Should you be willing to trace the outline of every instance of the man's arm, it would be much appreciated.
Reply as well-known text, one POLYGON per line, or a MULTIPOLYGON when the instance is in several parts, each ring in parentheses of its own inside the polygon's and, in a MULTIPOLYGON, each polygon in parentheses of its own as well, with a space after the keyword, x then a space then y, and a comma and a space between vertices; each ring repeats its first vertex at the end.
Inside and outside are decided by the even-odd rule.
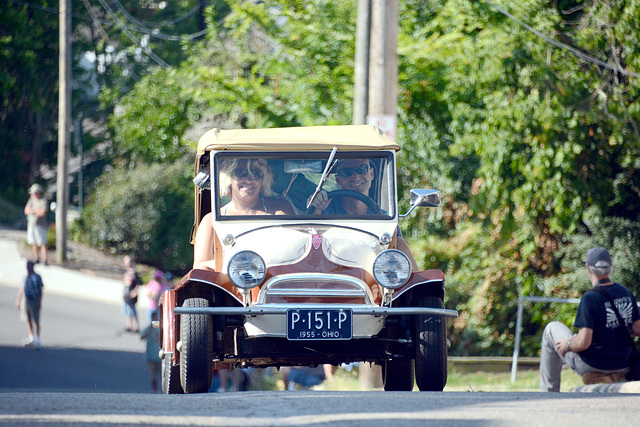
POLYGON ((556 342, 556 348, 563 357, 567 351, 580 352, 586 350, 591 345, 592 341, 593 333, 593 329, 585 327, 580 328, 578 334, 566 339, 562 339, 556 342), (571 340, 570 347, 567 346, 567 342, 571 340))
MULTIPOLYGON (((327 191, 321 190, 316 196, 311 204, 315 209, 314 214, 321 214, 329 205, 332 199, 329 199, 327 191)), ((307 204, 311 197, 311 196, 307 200, 307 204)))
POLYGON ((640 336, 640 319, 638 320, 636 320, 632 325, 632 335, 636 336, 640 336))

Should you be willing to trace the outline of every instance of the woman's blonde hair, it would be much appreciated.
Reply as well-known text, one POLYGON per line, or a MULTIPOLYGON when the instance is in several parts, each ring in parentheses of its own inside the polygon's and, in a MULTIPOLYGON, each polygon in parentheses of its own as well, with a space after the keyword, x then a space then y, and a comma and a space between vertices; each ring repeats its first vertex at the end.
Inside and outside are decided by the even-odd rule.
POLYGON ((269 166, 265 159, 227 159, 222 162, 220 174, 220 195, 223 197, 231 197, 231 188, 232 176, 235 169, 240 166, 247 169, 249 176, 253 178, 252 170, 258 169, 262 171, 263 175, 262 182, 261 194, 268 197, 273 196, 273 192, 272 188, 273 182, 273 175, 269 166))

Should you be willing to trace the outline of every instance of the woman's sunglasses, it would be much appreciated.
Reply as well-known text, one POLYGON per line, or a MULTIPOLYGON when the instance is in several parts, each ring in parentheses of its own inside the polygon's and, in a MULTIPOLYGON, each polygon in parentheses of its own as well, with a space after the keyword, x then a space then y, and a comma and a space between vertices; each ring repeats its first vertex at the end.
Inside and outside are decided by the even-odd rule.
POLYGON ((367 164, 357 165, 359 166, 350 167, 346 167, 337 171, 336 175, 340 177, 349 177, 356 173, 360 175, 367 173, 372 168, 367 164))
POLYGON ((262 179, 264 175, 263 171, 260 169, 251 169, 251 173, 245 168, 236 168, 233 172, 233 176, 238 179, 242 180, 243 179, 262 179))

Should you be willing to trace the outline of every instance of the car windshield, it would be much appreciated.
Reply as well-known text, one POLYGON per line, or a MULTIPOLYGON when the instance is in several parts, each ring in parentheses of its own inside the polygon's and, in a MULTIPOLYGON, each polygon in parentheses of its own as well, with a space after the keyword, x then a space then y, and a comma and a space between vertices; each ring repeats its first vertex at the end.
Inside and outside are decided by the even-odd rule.
POLYGON ((260 219, 282 220, 281 214, 293 219, 373 219, 377 220, 394 218, 395 214, 395 186, 394 153, 390 151, 377 151, 337 152, 327 168, 327 163, 331 157, 330 152, 287 152, 281 153, 267 152, 263 153, 229 152, 212 152, 211 172, 214 195, 213 208, 217 220, 260 219))

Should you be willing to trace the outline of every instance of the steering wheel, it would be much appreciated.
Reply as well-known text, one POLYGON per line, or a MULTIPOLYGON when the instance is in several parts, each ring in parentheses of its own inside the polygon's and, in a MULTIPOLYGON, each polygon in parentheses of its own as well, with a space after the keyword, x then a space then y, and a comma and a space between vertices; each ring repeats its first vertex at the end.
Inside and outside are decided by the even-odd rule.
MULTIPOLYGON (((382 209, 373 199, 368 196, 358 192, 350 190, 336 190, 327 192, 328 199, 339 197, 349 197, 357 199, 362 202, 366 204, 368 208, 372 210, 377 214, 382 214, 382 209)), ((311 214, 316 207, 311 206, 306 212, 306 214, 311 214)))

